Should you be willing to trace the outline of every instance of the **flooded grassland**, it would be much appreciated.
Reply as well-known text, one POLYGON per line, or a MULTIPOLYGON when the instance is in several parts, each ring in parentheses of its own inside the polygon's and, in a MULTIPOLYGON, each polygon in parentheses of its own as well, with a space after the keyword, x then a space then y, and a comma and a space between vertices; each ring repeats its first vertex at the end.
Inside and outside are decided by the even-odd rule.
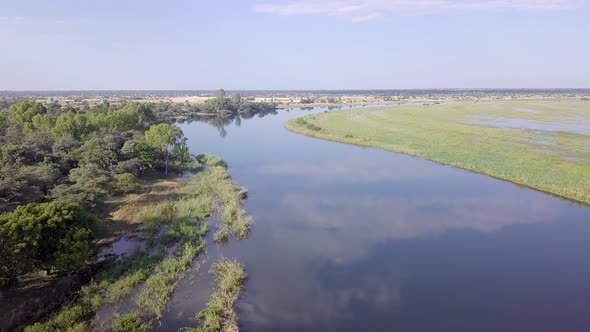
POLYGON ((590 204, 590 114, 590 102, 585 100, 566 100, 561 101, 491 102, 434 104, 365 110, 355 110, 314 115, 286 122, 286 127, 293 131, 320 138, 365 146, 370 146, 421 157, 445 164, 488 175, 584 203, 590 204))

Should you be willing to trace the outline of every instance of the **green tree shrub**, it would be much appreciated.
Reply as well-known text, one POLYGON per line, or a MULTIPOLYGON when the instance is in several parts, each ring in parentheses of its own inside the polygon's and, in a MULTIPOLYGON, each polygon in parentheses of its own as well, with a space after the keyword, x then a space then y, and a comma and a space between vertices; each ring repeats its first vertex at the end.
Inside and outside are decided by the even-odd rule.
POLYGON ((178 158, 183 158, 179 161, 185 160, 188 153, 188 149, 186 145, 187 140, 181 129, 176 126, 163 123, 161 124, 151 126, 145 134, 146 140, 149 144, 157 149, 162 154, 165 167, 165 172, 168 173, 168 167, 172 156, 172 161, 178 160, 178 158))
POLYGON ((133 174, 129 173, 124 173, 120 174, 116 174, 115 177, 114 189, 122 193, 128 193, 136 191, 140 188, 139 181, 137 177, 133 174))
POLYGON ((1 286, 13 285, 19 276, 37 269, 43 269, 49 272, 53 270, 74 270, 80 268, 85 262, 90 252, 90 241, 92 237, 92 228, 95 221, 94 217, 86 212, 80 206, 53 202, 48 203, 33 203, 17 207, 14 211, 0 215, 0 265, 0 280, 1 286))

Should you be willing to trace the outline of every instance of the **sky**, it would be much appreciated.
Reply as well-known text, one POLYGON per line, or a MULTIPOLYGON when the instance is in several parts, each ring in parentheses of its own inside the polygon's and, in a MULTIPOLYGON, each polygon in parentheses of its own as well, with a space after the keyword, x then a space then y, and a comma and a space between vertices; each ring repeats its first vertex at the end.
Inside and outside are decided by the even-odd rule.
POLYGON ((590 88, 590 0, 262 0, 109 0, 91 1, 69 0, 0 0, 0 90, 53 90, 176 89, 191 90, 224 88, 229 90, 472 88, 590 88))

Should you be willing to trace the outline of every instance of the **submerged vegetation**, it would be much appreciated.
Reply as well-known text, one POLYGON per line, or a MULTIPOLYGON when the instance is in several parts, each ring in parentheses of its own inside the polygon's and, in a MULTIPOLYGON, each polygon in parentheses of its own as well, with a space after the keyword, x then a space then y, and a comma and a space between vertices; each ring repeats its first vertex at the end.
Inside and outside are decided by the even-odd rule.
POLYGON ((238 331, 238 317, 234 309, 234 305, 240 294, 243 289, 247 276, 242 265, 238 261, 230 259, 224 259, 214 264, 210 272, 215 277, 215 287, 214 292, 205 309, 197 314, 197 318, 200 323, 200 327, 187 329, 188 331, 197 332, 233 332, 238 331))
POLYGON ((288 121, 285 125, 289 130, 323 139, 365 146, 379 147, 388 150, 426 158, 441 163, 481 173, 584 203, 590 204, 590 130, 590 109, 585 101, 506 102, 496 101, 492 102, 440 104, 356 110, 318 114, 288 121))
POLYGON ((87 285, 82 287, 76 300, 72 303, 67 305, 63 308, 49 320, 43 323, 38 323, 26 328, 25 331, 30 332, 71 331, 85 331, 87 324, 87 320, 92 317, 97 310, 102 306, 108 303, 113 303, 130 294, 134 287, 146 279, 158 259, 157 257, 150 256, 144 253, 137 253, 121 262, 114 262, 103 272, 96 276, 95 280, 87 285))
POLYGON ((145 331, 150 329, 151 325, 149 322, 145 322, 142 318, 140 312, 133 312, 117 316, 113 323, 113 332, 126 332, 145 331))
POLYGON ((228 241, 230 232, 229 226, 227 224, 223 224, 225 225, 220 226, 214 234, 214 241, 217 243, 221 243, 219 244, 225 243, 228 241))
POLYGON ((191 242, 186 242, 176 257, 164 260, 159 266, 157 271, 148 278, 145 286, 138 297, 137 304, 141 309, 153 315, 157 318, 160 319, 177 284, 191 266, 193 260, 205 247, 205 243, 201 242, 198 246, 191 242))
POLYGON ((232 233, 237 238, 242 239, 247 237, 249 232, 252 220, 246 213, 241 204, 242 198, 241 189, 235 186, 231 179, 229 172, 225 167, 213 166, 195 175, 192 179, 189 186, 191 190, 192 195, 201 195, 203 192, 211 194, 215 205, 219 207, 223 223, 228 226, 232 233))

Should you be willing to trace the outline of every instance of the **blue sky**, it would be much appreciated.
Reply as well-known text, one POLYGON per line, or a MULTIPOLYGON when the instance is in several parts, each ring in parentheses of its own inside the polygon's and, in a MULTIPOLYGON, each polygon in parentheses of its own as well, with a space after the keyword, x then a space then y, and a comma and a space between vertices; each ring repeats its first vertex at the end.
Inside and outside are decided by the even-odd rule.
POLYGON ((122 89, 334 89, 465 88, 537 88, 570 87, 590 88, 590 1, 580 0, 323 0, 272 0, 188 1, 116 0, 87 1, 71 0, 0 0, 0 90, 122 89))

